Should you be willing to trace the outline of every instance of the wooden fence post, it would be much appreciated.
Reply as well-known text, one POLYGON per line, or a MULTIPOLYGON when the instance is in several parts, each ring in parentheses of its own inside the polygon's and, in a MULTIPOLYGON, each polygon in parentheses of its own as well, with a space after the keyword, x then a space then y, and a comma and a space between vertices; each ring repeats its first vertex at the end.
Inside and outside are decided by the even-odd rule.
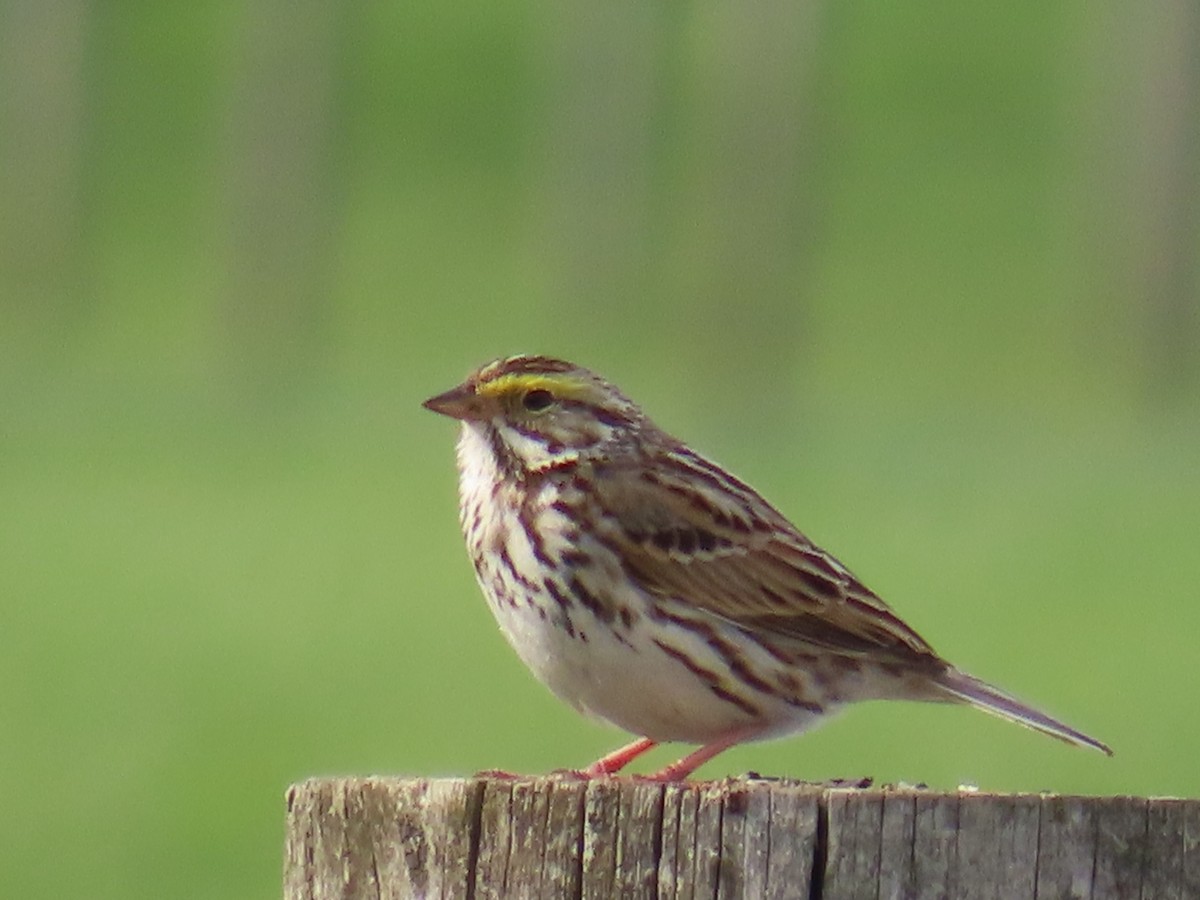
POLYGON ((330 778, 309 780, 288 789, 284 900, 356 900, 364 898, 783 898, 1056 898, 1104 900, 1200 899, 1200 800, 942 792, 902 788, 833 788, 799 783, 741 779, 664 785, 616 777, 585 782, 551 778, 519 780, 487 779, 330 778))

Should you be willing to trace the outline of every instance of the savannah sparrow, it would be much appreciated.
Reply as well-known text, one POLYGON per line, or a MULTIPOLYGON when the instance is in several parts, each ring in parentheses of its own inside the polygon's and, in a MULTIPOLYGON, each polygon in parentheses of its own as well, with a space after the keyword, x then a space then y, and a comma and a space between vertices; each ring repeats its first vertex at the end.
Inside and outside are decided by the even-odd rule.
POLYGON ((702 746, 652 777, 676 781, 732 745, 804 731, 847 703, 875 698, 967 703, 1068 742, 1111 753, 1107 746, 951 666, 836 559, 815 545, 752 488, 661 430, 611 383, 570 362, 539 356, 517 356, 485 364, 454 389, 425 401, 425 407, 463 422, 457 447, 462 527, 479 584, 506 638, 526 665, 557 695, 578 709, 641 737, 581 771, 586 776, 610 775, 660 742, 687 742, 702 746))

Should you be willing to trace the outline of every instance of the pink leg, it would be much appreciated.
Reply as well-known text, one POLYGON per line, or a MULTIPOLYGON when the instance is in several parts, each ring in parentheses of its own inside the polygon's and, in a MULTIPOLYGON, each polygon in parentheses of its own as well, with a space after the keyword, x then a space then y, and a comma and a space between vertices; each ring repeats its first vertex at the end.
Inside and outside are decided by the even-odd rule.
POLYGON ((743 729, 701 747, 674 763, 648 777, 652 781, 669 782, 684 780, 702 765, 724 751, 755 736, 759 729, 743 729))
POLYGON ((656 746, 656 742, 646 738, 642 738, 607 755, 583 770, 582 775, 590 778, 607 776, 618 772, 636 758, 647 752, 656 746))

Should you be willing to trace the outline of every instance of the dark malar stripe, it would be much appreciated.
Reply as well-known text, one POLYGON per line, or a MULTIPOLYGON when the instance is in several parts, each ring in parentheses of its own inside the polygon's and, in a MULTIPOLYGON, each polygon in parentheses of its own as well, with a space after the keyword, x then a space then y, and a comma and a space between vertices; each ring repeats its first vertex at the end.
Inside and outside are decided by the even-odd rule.
POLYGON ((519 460, 515 458, 511 450, 499 434, 496 428, 489 425, 485 431, 485 436, 494 457, 500 469, 510 478, 514 480, 520 480, 525 474, 524 467, 519 460))

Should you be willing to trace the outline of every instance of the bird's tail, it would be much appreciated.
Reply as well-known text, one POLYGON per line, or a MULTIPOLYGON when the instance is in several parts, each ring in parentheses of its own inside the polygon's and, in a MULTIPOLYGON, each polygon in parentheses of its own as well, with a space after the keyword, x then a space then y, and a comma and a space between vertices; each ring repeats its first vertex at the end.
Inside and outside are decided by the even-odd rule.
POLYGON ((998 689, 972 676, 950 667, 937 680, 937 685, 953 699, 968 703, 984 711, 1078 746, 1089 747, 1111 756, 1113 751, 1105 744, 1019 701, 998 689))

